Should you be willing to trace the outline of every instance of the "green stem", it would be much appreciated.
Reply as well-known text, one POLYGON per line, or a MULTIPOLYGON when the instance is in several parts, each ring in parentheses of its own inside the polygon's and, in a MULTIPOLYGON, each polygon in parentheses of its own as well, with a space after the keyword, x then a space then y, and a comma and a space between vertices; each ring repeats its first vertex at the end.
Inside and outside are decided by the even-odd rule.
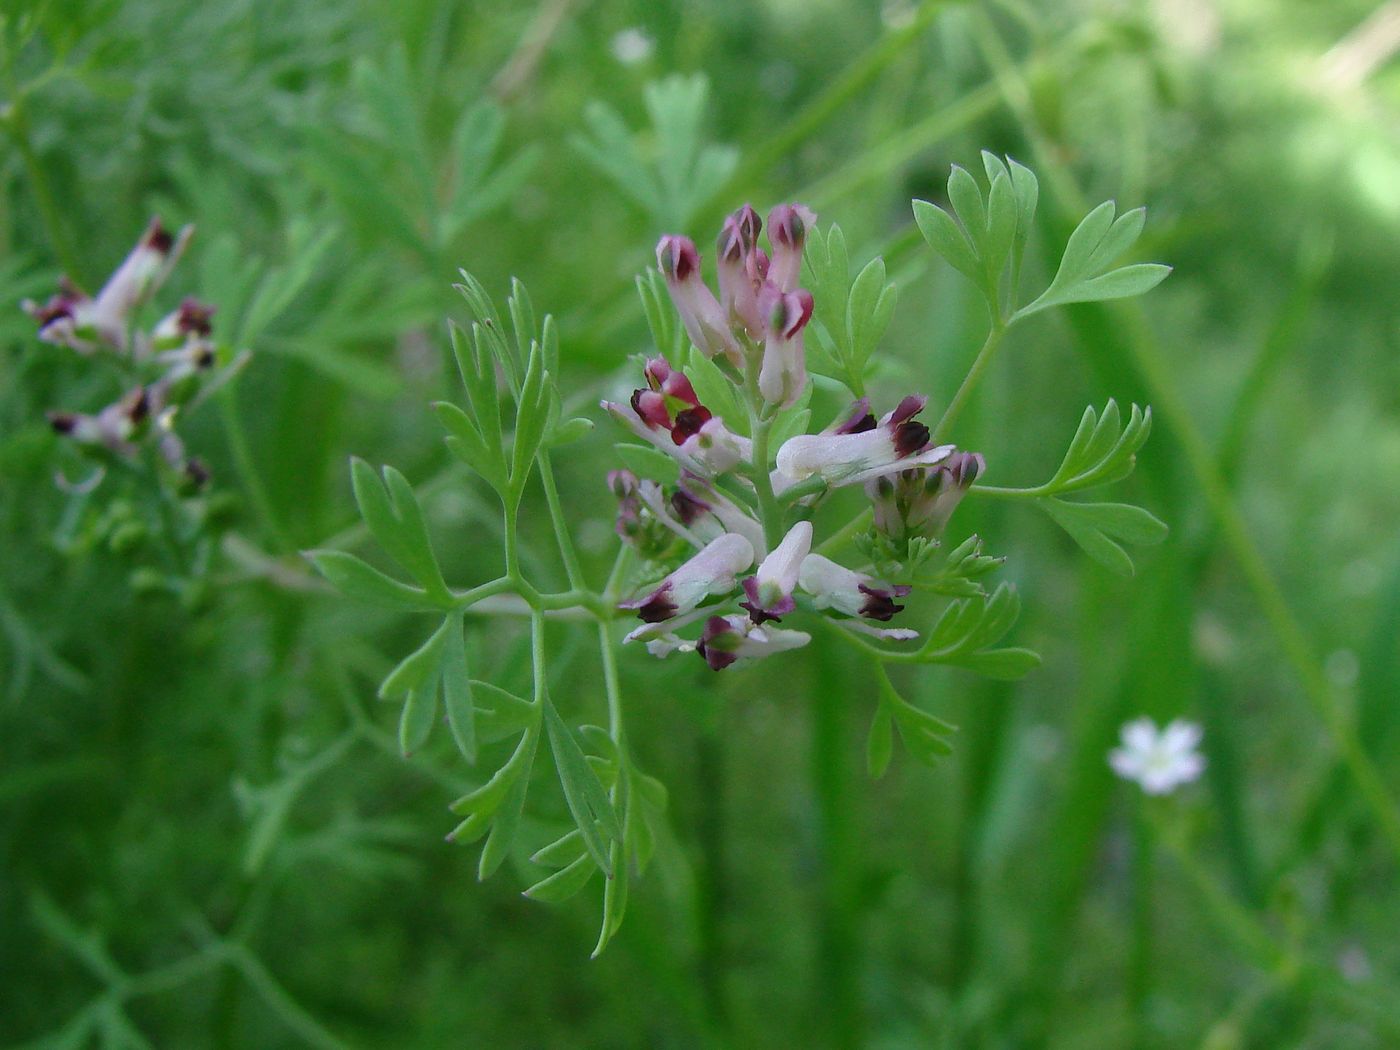
POLYGON ((1007 328, 1005 321, 997 319, 993 323, 967 374, 931 435, 931 443, 937 444, 944 440, 968 402, 1000 345, 1007 328))
POLYGON ((783 129, 766 140, 761 148, 750 152, 746 161, 715 198, 724 202, 740 195, 774 164, 791 154, 796 147, 822 127, 832 116, 875 80, 878 75, 921 39, 924 32, 945 5, 943 0, 924 0, 908 23, 898 30, 886 34, 846 68, 827 88, 806 104, 783 129))
POLYGON ((77 257, 66 235, 59 208, 39 158, 32 145, 24 94, 14 75, 13 62, 7 59, 5 63, 5 88, 10 97, 8 124, 11 137, 24 165, 44 231, 62 269, 76 280, 81 278, 77 257))
POLYGON ((812 779, 820 813, 822 876, 815 1016, 827 1018, 830 1045, 845 1048, 862 1046, 860 959, 855 822, 850 770, 845 749, 850 736, 848 695, 840 679, 846 674, 846 665, 839 653, 827 646, 817 649, 822 682, 813 691, 812 779))
POLYGON ((752 477, 759 504, 759 513, 768 549, 773 550, 783 538, 782 511, 772 487, 770 473, 769 444, 774 416, 765 413, 767 406, 758 388, 759 354, 751 351, 746 358, 745 390, 752 434, 752 477))
POLYGON ((574 546, 568 521, 564 514, 549 456, 545 450, 538 453, 538 468, 561 556, 571 588, 580 589, 584 587, 583 573, 574 546))
MULTIPOLYGON (((1155 405, 1170 430, 1219 530, 1285 656, 1294 669, 1305 696, 1337 748, 1338 754, 1396 855, 1400 859, 1400 813, 1373 761, 1363 748, 1339 697, 1334 693, 1304 629, 1294 615, 1278 583, 1262 555, 1207 442, 1176 387, 1174 367, 1158 345, 1141 306, 1125 302, 1116 314, 1124 323, 1126 345, 1155 405)), ((1089 207, 1075 180, 1042 133, 1031 100, 1030 91, 993 28, 980 18, 974 19, 985 52, 996 73, 1009 107, 1019 120, 1063 210, 1081 216, 1089 207)))
POLYGON ((237 400, 236 385, 231 385, 222 391, 218 397, 221 421, 237 475, 246 493, 263 532, 271 545, 273 553, 282 553, 295 549, 278 520, 270 497, 251 451, 242 423, 237 400))

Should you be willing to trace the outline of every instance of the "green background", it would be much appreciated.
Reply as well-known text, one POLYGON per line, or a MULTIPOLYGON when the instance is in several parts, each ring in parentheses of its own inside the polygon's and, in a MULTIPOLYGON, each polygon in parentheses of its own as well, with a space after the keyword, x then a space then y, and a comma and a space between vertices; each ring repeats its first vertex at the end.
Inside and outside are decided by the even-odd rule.
MULTIPOLYGON (((45 409, 95 409, 116 393, 72 355, 38 343, 19 309, 0 309, 0 1038, 6 1045, 361 1046, 1383 1047, 1400 1045, 1397 849, 1376 811, 1395 812, 1400 686, 1400 80, 1371 3, 1255 0, 910 5, 847 0, 506 4, 20 0, 6 6, 0 166, 0 305, 48 293, 61 270, 97 287, 153 213, 199 229, 164 298, 194 293, 219 304, 215 333, 255 353, 235 392, 190 419, 184 434, 236 505, 226 550, 196 602, 132 590, 139 554, 111 552, 97 520, 72 520, 52 473, 81 470, 48 429, 45 409), (1114 489, 1172 526, 1166 544, 1136 553, 1136 579, 1108 575, 1032 508, 968 499, 953 529, 981 534, 1024 600, 1012 642, 1041 650, 1045 666, 1011 686, 940 668, 900 677, 906 696, 961 727, 953 755, 932 771, 900 754, 877 783, 863 769, 874 682, 862 661, 820 646, 716 677, 695 660, 622 653, 632 751, 671 790, 670 829, 608 952, 592 962, 598 887, 557 908, 523 900, 531 852, 566 826, 559 790, 541 776, 516 853, 492 881, 476 884, 474 849, 445 845, 449 800, 479 780, 443 739, 404 762, 375 683, 432 628, 327 593, 295 553, 331 540, 368 554, 349 491, 348 456, 396 464, 421 490, 449 580, 465 587, 499 573, 499 524, 489 494, 447 455, 426 403, 458 394, 442 321, 466 314, 450 283, 464 265, 502 296, 514 274, 560 322, 566 407, 601 424, 555 463, 592 578, 610 563, 614 430, 593 405, 630 389, 648 337, 631 284, 661 232, 689 233, 707 254, 720 216, 739 204, 803 200, 844 229, 857 261, 884 252, 901 293, 873 386, 881 402, 918 390, 940 407, 956 388, 985 330, 981 300, 913 234, 909 198, 940 200, 949 163, 978 168, 980 148, 1017 157, 1040 173, 1043 205, 1032 270, 1043 280, 1072 222, 1103 198, 1150 211, 1135 257, 1172 263, 1175 274, 1140 303, 1050 311, 1015 329, 955 437, 986 456, 993 485, 1033 485, 1051 474, 1087 403, 1152 403, 1157 424, 1133 479, 1114 489), (641 207, 575 146, 590 99, 609 104, 663 167, 669 155, 646 121, 643 85, 675 71, 709 77, 708 138, 739 150, 736 173, 684 215, 641 207), (1121 723, 1139 714, 1200 720, 1210 767, 1201 783, 1149 806, 1105 764, 1121 723), (306 279, 275 317, 250 310, 259 281, 284 287, 300 266, 306 279), (612 53, 616 33, 635 25, 655 41, 651 56, 627 65, 612 53), (1340 758, 1380 769, 1369 805, 1340 758)), ((589 632, 551 629, 556 700, 574 724, 604 717, 589 632)), ((518 688, 528 675, 523 624, 474 619, 467 635, 476 676, 518 688)), ((537 495, 525 511, 526 567, 560 583, 537 495)))

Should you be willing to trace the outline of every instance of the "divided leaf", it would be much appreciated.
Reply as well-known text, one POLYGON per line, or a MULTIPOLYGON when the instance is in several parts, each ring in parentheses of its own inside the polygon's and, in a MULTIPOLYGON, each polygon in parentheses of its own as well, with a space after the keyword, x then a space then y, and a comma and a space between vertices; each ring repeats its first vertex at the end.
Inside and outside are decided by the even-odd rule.
POLYGON ((1092 210, 1079 224, 1068 239, 1058 270, 1049 287, 1034 301, 1016 312, 1015 318, 1019 319, 1053 306, 1079 302, 1102 301, 1129 297, 1144 293, 1157 285, 1170 273, 1172 267, 1153 263, 1142 263, 1111 269, 1114 263, 1137 242, 1145 221, 1145 208, 1135 209, 1115 218, 1115 203, 1108 200, 1092 210))
POLYGON ((954 665, 998 679, 1014 679, 1022 677, 1041 663, 1039 655, 1025 648, 993 648, 1009 631, 1019 616, 1020 598, 1012 586, 1003 583, 990 596, 976 595, 950 603, 915 656, 917 661, 954 665))
POLYGON ((1132 560, 1117 540, 1134 544, 1155 544, 1163 541, 1168 533, 1168 527, 1144 508, 1123 503, 1080 503, 1045 497, 1036 501, 1076 542, 1083 550, 1103 566, 1122 576, 1131 576, 1134 572, 1132 560))

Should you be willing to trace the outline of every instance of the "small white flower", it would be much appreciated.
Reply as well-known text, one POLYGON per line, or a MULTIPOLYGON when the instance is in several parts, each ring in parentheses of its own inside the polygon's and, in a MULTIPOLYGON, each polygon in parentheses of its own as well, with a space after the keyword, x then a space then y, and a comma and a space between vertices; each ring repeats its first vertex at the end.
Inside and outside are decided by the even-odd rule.
POLYGON ((1120 777, 1137 782, 1147 793, 1154 795, 1167 794, 1199 777, 1206 765, 1205 758, 1195 750, 1203 737, 1199 724, 1175 719, 1160 731, 1152 720, 1144 717, 1125 724, 1120 733, 1122 745, 1109 754, 1109 764, 1120 777))
POLYGON ((629 27, 615 34, 611 42, 611 50, 614 57, 619 63, 629 66, 638 64, 647 60, 654 53, 655 41, 651 36, 637 27, 629 27))

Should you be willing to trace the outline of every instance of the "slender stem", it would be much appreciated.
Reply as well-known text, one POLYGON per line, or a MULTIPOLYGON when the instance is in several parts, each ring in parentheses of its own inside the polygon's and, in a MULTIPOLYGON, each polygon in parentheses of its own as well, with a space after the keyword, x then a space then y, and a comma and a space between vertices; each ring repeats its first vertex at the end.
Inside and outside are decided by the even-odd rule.
POLYGON ((1154 845, 1144 808, 1148 800, 1139 798, 1132 819, 1132 855, 1131 864, 1132 926, 1130 960, 1127 985, 1127 999, 1135 1033, 1135 1046, 1142 1048, 1149 1045, 1148 1033, 1147 1000, 1150 990, 1152 937, 1154 845))
POLYGON ((818 648, 818 659, 823 681, 814 689, 811 772, 820 815, 822 866, 822 907, 819 918, 820 943, 814 1006, 816 1016, 826 1017, 833 1047, 862 1046, 860 959, 856 851, 857 847, 850 770, 845 747, 850 734, 848 694, 840 680, 847 670, 841 656, 828 646, 818 648))
POLYGON ((37 209, 47 238, 62 269, 77 281, 82 276, 78 268, 78 260, 68 239, 59 208, 40 160, 31 142, 26 103, 27 90, 19 84, 14 72, 15 62, 13 56, 3 56, 5 90, 10 99, 8 115, 2 123, 8 123, 10 135, 21 158, 28 176, 37 209))
POLYGON ((759 355, 753 351, 746 356, 745 390, 752 432, 753 466, 752 478, 759 503, 759 512, 766 542, 771 551, 782 540, 782 511, 773 490, 770 476, 769 443, 774 417, 764 412, 767 407, 758 387, 759 355))
POLYGON ((228 386, 218 396, 221 422, 238 477, 244 488, 261 527, 272 547, 273 553, 280 553, 293 549, 293 545, 279 522, 270 497, 251 451, 243 426, 237 400, 236 386, 228 386))
POLYGON ((518 586, 524 582, 521 574, 519 562, 517 517, 518 509, 518 500, 508 500, 503 503, 503 540, 505 567, 505 576, 518 586))
POLYGON ((1011 488, 976 484, 967 491, 987 498, 1007 500, 1031 500, 1049 494, 1049 490, 1044 485, 1031 488, 1011 488))
POLYGON ((538 470, 545 493, 557 541, 570 586, 575 589, 583 589, 584 578, 573 542, 571 531, 560 500, 550 458, 547 452, 541 451, 538 456, 538 470))
MULTIPOLYGON (((1140 304, 1123 303, 1117 313, 1125 331, 1125 344, 1140 375, 1175 440, 1209 510, 1288 662, 1293 666, 1301 689, 1331 738, 1339 756, 1396 856, 1400 858, 1400 813, 1372 759, 1363 748, 1343 704, 1328 681, 1306 631, 1295 616, 1218 467, 1216 459, 1177 388, 1173 368, 1156 339, 1140 304)), ((1031 103, 1030 90, 993 27, 980 18, 974 19, 984 51, 996 72, 1009 108, 1015 113, 1031 143, 1039 165, 1065 212, 1083 215, 1088 205, 1074 178, 1043 134, 1031 103)))
POLYGON ((993 322, 981 347, 968 373, 931 434, 932 443, 937 444, 945 438, 966 405, 1001 343, 1007 327, 1004 321, 998 319, 993 322))
POLYGON ((828 87, 801 109, 785 127, 766 140, 760 148, 749 153, 746 161, 715 199, 727 200, 742 193, 775 163, 791 155, 796 146, 820 129, 828 119, 865 89, 885 69, 922 38, 924 32, 945 5, 943 0, 923 0, 908 23, 898 30, 886 34, 846 68, 828 87))

